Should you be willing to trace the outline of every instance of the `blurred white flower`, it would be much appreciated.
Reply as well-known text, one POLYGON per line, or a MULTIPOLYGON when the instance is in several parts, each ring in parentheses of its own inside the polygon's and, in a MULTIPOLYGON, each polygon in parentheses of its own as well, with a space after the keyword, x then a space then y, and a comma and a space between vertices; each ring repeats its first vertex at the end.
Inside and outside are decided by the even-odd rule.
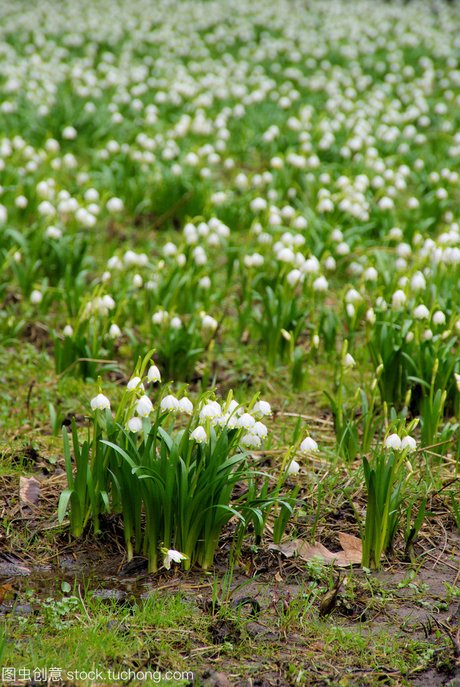
POLYGON ((110 409, 110 400, 104 395, 101 393, 95 397, 91 400, 90 404, 92 410, 99 410, 110 409))

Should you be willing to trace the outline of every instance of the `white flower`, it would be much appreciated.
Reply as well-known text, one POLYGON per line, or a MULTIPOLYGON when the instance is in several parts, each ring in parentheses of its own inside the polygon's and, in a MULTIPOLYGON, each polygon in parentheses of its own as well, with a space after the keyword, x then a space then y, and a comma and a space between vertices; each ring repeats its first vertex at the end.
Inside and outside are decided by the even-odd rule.
POLYGON ((37 290, 33 290, 31 293, 30 298, 30 302, 35 305, 41 303, 43 299, 43 295, 41 291, 37 290))
POLYGON ((161 381, 161 375, 159 370, 157 366, 153 365, 149 368, 147 376, 149 382, 156 383, 161 381))
POLYGON ((315 291, 325 291, 327 290, 329 285, 327 279, 323 276, 321 276, 314 280, 312 286, 315 291))
POLYGON ((347 315, 351 318, 353 318, 356 312, 355 307, 352 303, 347 303, 346 305, 346 309, 347 315))
POLYGON ((124 207, 123 201, 120 198, 116 197, 112 197, 107 201, 106 206, 107 210, 111 213, 117 213, 122 211, 124 207))
POLYGON ((196 429, 192 431, 190 435, 190 439, 197 442, 198 443, 206 443, 208 439, 206 431, 203 426, 200 425, 195 428, 196 429))
POLYGON ((413 276, 410 283, 411 283, 411 289, 415 291, 424 290, 426 287, 426 281, 424 275, 420 272, 416 272, 413 276))
POLYGON ((161 411, 166 411, 170 412, 179 410, 179 402, 177 398, 170 394, 163 398, 160 404, 161 411))
POLYGON ((199 416, 201 421, 206 420, 204 419, 208 418, 212 420, 222 415, 222 410, 218 402, 214 401, 210 401, 201 408, 199 416))
POLYGON ((264 198, 258 197, 251 201, 250 206, 251 210, 256 213, 264 211, 267 207, 267 202, 264 198))
POLYGON ((316 452, 319 450, 317 442, 315 440, 308 436, 301 442, 300 446, 300 450, 304 453, 316 452))
POLYGON ((261 445, 261 438, 257 435, 251 432, 246 434, 241 438, 240 443, 243 446, 249 448, 259 448, 261 445))
POLYGON ((402 443, 400 437, 395 433, 393 433, 388 436, 385 441, 385 447, 388 448, 396 450, 400 450, 401 448, 402 443))
POLYGON ((378 277, 378 273, 376 269, 375 268, 371 266, 371 267, 367 268, 364 273, 364 278, 366 281, 370 281, 372 282, 377 281, 378 277))
POLYGON ((77 136, 77 130, 72 126, 67 126, 63 129, 62 133, 62 137, 67 140, 74 140, 77 136))
POLYGON ((193 403, 187 397, 183 397, 183 398, 179 400, 179 406, 180 410, 189 415, 193 414, 193 403))
POLYGON ((167 321, 167 320, 169 316, 167 311, 161 309, 152 315, 152 320, 153 324, 158 324, 160 325, 167 321))
POLYGON ((445 324, 446 320, 446 316, 445 315, 442 311, 439 310, 434 313, 432 317, 432 321, 434 325, 441 325, 445 324))
POLYGON ((176 316, 172 318, 170 322, 170 327, 177 330, 181 328, 182 326, 182 322, 180 318, 181 317, 176 316))
POLYGON ((119 338, 122 334, 122 333, 118 325, 114 323, 110 326, 109 331, 109 336, 111 339, 115 339, 119 338))
POLYGON ((401 444, 401 449, 405 449, 407 448, 409 452, 413 452, 416 451, 417 447, 416 442, 414 438, 410 436, 407 436, 402 439, 401 444))
POLYGON ((238 418, 237 425, 238 427, 243 428, 248 430, 254 427, 255 425, 255 420, 253 416, 248 413, 244 413, 238 418))
POLYGON ((142 420, 138 417, 133 417, 128 420, 127 426, 128 424, 128 428, 131 432, 136 433, 142 430, 142 420))
POLYGON ((65 337, 72 337, 72 336, 74 332, 73 327, 70 325, 66 325, 63 330, 63 333, 65 337))
POLYGON ((293 475, 298 474, 300 470, 300 466, 298 462, 296 460, 292 460, 289 464, 287 468, 287 475, 293 475))
POLYGON ((54 239, 58 239, 62 237, 62 231, 60 228, 53 226, 49 226, 46 230, 44 235, 48 238, 54 239))
POLYGON ((171 562, 179 563, 183 560, 187 560, 187 556, 175 550, 167 550, 164 556, 163 563, 164 567, 169 570, 171 566, 171 562))
POLYGON ((413 314, 416 319, 428 319, 430 314, 428 309, 424 304, 420 304, 414 309, 413 314))
POLYGON ((353 357, 350 353, 348 353, 344 356, 343 360, 343 364, 345 368, 351 368, 355 366, 356 362, 353 357))
POLYGON ((268 433, 268 430, 265 424, 257 420, 251 429, 251 433, 253 433, 262 439, 266 438, 268 433))
POLYGON ((95 397, 91 400, 90 404, 92 410, 99 410, 110 409, 110 400, 104 395, 101 393, 95 397))
POLYGON ((287 274, 286 279, 288 283, 291 287, 295 287, 302 279, 302 273, 297 269, 293 269, 287 274))
POLYGON ((144 385, 143 385, 140 377, 136 376, 137 377, 134 377, 128 382, 127 387, 128 390, 133 390, 139 388, 144 389, 144 385))
POLYGON ((207 331, 208 332, 213 332, 217 329, 218 325, 218 323, 216 319, 209 315, 204 315, 202 318, 201 322, 203 330, 207 331))
POLYGON ((262 400, 256 402, 253 408, 253 413, 262 417, 271 415, 272 413, 270 403, 262 400))
POLYGON ((148 417, 153 410, 153 405, 151 401, 148 396, 144 395, 137 401, 135 408, 136 412, 142 417, 148 417))
POLYGON ((406 302, 406 296, 404 292, 400 289, 396 291, 395 291, 392 296, 392 307, 395 309, 399 309, 403 307, 406 302))
POLYGON ((347 292, 345 296, 345 301, 348 303, 356 303, 362 300, 362 296, 361 295, 356 289, 352 288, 347 291, 347 292))

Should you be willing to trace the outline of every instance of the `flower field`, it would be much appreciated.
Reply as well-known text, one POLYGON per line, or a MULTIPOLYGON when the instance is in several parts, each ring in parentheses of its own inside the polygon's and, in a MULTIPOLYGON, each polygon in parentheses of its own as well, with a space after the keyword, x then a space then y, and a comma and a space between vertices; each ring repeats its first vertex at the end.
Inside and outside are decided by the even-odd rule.
POLYGON ((208 687, 345 687, 458 685, 460 671, 460 4, 442 1, 203 0, 0 1, 0 651, 1 685, 194 685, 208 687))

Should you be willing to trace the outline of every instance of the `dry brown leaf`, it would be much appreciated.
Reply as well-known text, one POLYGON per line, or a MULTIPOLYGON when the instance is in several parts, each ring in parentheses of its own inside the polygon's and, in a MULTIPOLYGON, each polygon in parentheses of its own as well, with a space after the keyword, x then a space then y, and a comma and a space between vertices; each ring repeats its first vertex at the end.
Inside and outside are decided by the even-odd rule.
POLYGON ((358 538, 352 535, 345 533, 338 533, 339 541, 343 550, 351 564, 361 564, 362 560, 362 541, 358 538))
POLYGON ((309 561, 316 557, 322 558, 325 562, 329 562, 341 567, 347 567, 351 565, 361 564, 362 558, 362 541, 353 536, 343 533, 339 533, 339 540, 342 546, 342 550, 337 552, 331 552, 321 544, 316 542, 312 545, 307 542, 301 542, 297 548, 297 554, 302 560, 309 561))
POLYGON ((21 476, 19 484, 19 492, 20 500, 24 503, 30 505, 35 505, 39 499, 40 493, 40 484, 38 480, 34 477, 28 478, 21 476))
POLYGON ((296 540, 292 540, 284 542, 280 544, 272 544, 268 546, 269 550, 280 552, 285 558, 292 558, 297 552, 299 543, 302 541, 297 539, 296 540))
POLYGON ((2 604, 7 594, 13 591, 13 587, 12 585, 7 583, 0 586, 0 604, 2 604))

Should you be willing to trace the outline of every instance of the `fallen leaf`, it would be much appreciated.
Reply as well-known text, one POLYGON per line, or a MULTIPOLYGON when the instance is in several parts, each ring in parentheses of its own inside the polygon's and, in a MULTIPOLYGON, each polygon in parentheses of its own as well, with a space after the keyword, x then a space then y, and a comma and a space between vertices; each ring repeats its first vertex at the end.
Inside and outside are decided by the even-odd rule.
POLYGON ((31 505, 35 505, 39 499, 40 493, 40 484, 38 480, 34 477, 28 478, 21 476, 19 484, 19 496, 21 501, 27 504, 31 505))
POLYGON ((5 584, 0 586, 0 604, 2 604, 4 600, 6 595, 13 590, 13 588, 11 584, 5 584))
POLYGON ((345 533, 339 533, 338 535, 340 544, 341 544, 343 550, 351 564, 361 564, 362 560, 362 541, 358 538, 352 535, 345 533))
POLYGON ((268 546, 269 550, 280 552, 285 558, 290 558, 297 554, 298 545, 301 540, 295 539, 297 540, 292 540, 284 542, 280 544, 272 544, 268 546))
POLYGON ((326 562, 332 563, 339 567, 347 567, 351 565, 361 564, 362 558, 362 544, 361 540, 351 535, 343 533, 339 533, 339 540, 343 550, 336 552, 332 552, 321 544, 316 542, 312 545, 302 540, 297 547, 297 554, 302 560, 309 561, 316 557, 321 558, 326 562))

